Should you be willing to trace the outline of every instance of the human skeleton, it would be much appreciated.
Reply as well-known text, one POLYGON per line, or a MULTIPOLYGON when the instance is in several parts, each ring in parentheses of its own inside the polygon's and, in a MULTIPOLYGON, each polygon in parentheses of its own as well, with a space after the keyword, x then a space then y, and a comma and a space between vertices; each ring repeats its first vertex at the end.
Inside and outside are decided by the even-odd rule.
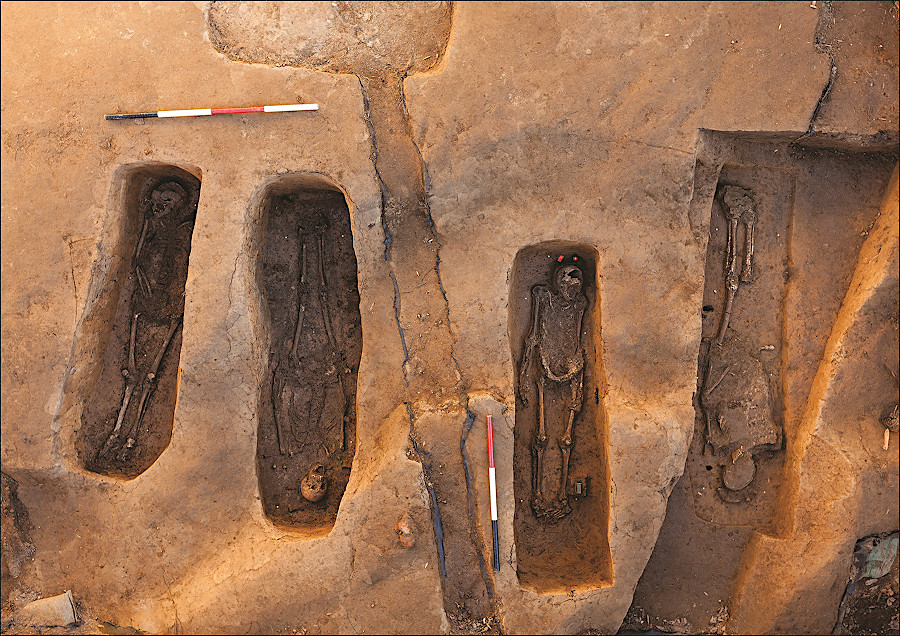
POLYGON ((537 517, 552 522, 565 517, 571 510, 568 500, 569 459, 573 446, 572 432, 575 418, 582 408, 583 379, 585 354, 581 341, 583 318, 588 302, 583 293, 584 276, 580 268, 574 265, 575 256, 572 263, 563 263, 556 267, 551 286, 537 285, 532 288, 532 312, 530 330, 526 340, 519 373, 518 389, 520 398, 524 404, 528 403, 527 388, 530 384, 529 371, 534 351, 537 350, 539 358, 537 384, 538 404, 537 408, 538 426, 532 449, 532 508, 537 517), (568 418, 564 433, 558 440, 562 462, 560 482, 555 496, 544 493, 544 453, 548 441, 544 399, 545 385, 548 380, 558 384, 568 384, 571 390, 568 409, 568 418))
POLYGON ((756 211, 748 190, 734 186, 725 186, 722 193, 722 204, 729 222, 726 249, 725 280, 727 291, 726 304, 716 341, 721 346, 724 340, 732 312, 734 300, 740 284, 750 282, 752 274, 752 263, 754 248, 754 229, 756 221, 756 211), (737 238, 738 224, 742 220, 745 227, 744 261, 740 276, 737 272, 738 251, 737 238))
MULTIPOLYGON (((154 290, 167 259, 172 259, 172 254, 167 249, 172 238, 166 236, 168 230, 180 228, 192 220, 183 218, 188 197, 184 188, 175 181, 164 181, 152 190, 146 206, 141 230, 133 259, 134 278, 146 307, 158 306, 167 307, 174 302, 179 309, 184 297, 173 299, 166 295, 166 290, 158 288, 154 290)), ((107 458, 115 448, 117 461, 125 461, 135 444, 154 389, 160 365, 171 341, 182 322, 182 311, 174 311, 177 317, 169 326, 162 341, 145 374, 139 374, 135 353, 135 343, 138 335, 141 312, 134 312, 131 320, 127 368, 122 368, 122 374, 125 378, 125 388, 117 419, 112 431, 97 455, 97 459, 107 458), (123 426, 129 406, 138 388, 142 390, 136 414, 127 435, 123 436, 123 426)))
POLYGON ((727 294, 723 314, 715 342, 711 344, 700 399, 707 420, 706 442, 713 452, 725 455, 722 477, 724 488, 719 494, 729 497, 751 485, 756 473, 755 454, 763 450, 777 450, 782 444, 782 431, 773 418, 768 382, 761 364, 751 351, 751 347, 737 336, 725 341, 737 291, 741 284, 751 283, 754 248, 754 234, 757 212, 749 190, 728 184, 720 192, 720 200, 728 225, 724 277, 727 294), (738 275, 738 228, 742 222, 744 226, 744 245, 743 264, 738 275))
MULTIPOLYGON (((272 393, 280 454, 289 456, 306 445, 300 441, 310 433, 317 433, 320 426, 332 424, 334 419, 340 419, 340 433, 339 448, 342 452, 346 446, 347 393, 344 376, 351 373, 339 350, 332 326, 324 259, 324 239, 328 226, 324 218, 314 213, 305 218, 299 229, 301 246, 298 298, 298 310, 289 354, 274 364, 272 393), (325 363, 321 375, 317 376, 312 385, 301 380, 296 373, 301 361, 300 344, 304 326, 311 326, 305 320, 309 304, 317 305, 325 333, 326 350, 319 360, 325 363), (335 384, 339 387, 336 399, 328 400, 333 394, 327 388, 335 384)), ((326 454, 332 452, 326 448, 326 454)))

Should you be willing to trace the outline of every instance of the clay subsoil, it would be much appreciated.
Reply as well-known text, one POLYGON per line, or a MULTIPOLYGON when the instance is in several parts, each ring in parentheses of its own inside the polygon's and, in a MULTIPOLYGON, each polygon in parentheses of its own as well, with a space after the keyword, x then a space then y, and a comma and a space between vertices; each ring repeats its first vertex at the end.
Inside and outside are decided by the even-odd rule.
MULTIPOLYGON (((339 2, 337 26, 307 23, 304 3, 263 8, 265 19, 244 24, 243 3, 192 5, 137 3, 101 16, 128 57, 154 53, 154 42, 126 26, 126 12, 149 11, 159 33, 203 33, 175 90, 162 75, 147 81, 158 93, 135 105, 139 92, 101 95, 108 111, 182 107, 187 85, 198 89, 193 106, 321 100, 319 119, 232 118, 221 130, 208 121, 136 122, 81 137, 85 121, 104 123, 70 77, 90 76, 91 87, 144 80, 143 66, 122 77, 118 59, 52 76, 80 100, 39 134, 18 131, 35 113, 5 114, 19 96, 4 86, 4 161, 17 168, 3 184, 50 169, 42 165, 72 145, 87 166, 101 153, 104 168, 87 176, 54 162, 54 197, 91 214, 52 223, 60 254, 22 253, 49 216, 49 195, 33 207, 28 188, 4 198, 4 325, 3 632, 29 632, 11 618, 26 602, 70 588, 86 597, 82 630, 125 634, 133 623, 146 631, 322 633, 405 632, 506 633, 723 633, 734 607, 732 593, 755 533, 775 532, 784 503, 781 477, 820 361, 897 161, 897 3, 799 3, 818 27, 779 47, 818 51, 827 85, 808 101, 809 77, 750 85, 746 61, 726 68, 729 102, 702 106, 714 114, 666 121, 659 86, 702 76, 712 55, 739 61, 744 41, 775 43, 782 23, 732 24, 715 51, 662 78, 628 69, 650 42, 617 47, 615 34, 652 27, 668 43, 652 60, 674 60, 728 7, 684 4, 662 18, 624 13, 582 36, 564 4, 524 4, 522 23, 500 4, 451 30, 452 3, 387 4, 381 19, 369 3, 339 2), (582 407, 575 420, 570 476, 588 488, 558 522, 538 520, 531 506, 537 395, 528 387, 528 405, 514 395, 535 285, 550 285, 556 257, 580 255, 587 305, 581 337, 586 353, 582 407), (737 496, 721 491, 727 457, 705 445, 707 418, 700 396, 723 311, 726 218, 716 191, 727 184, 750 188, 760 206, 754 278, 737 291, 730 333, 748 342, 766 375, 772 424, 784 438, 755 454, 756 480, 737 496), (141 206, 122 247, 122 276, 103 279, 109 173, 118 165, 142 161, 205 166, 202 179, 183 179, 189 202, 176 217, 149 225, 142 243, 141 206), (131 376, 145 377, 170 330, 133 450, 106 452, 131 376), (505 451, 500 572, 493 571, 483 427, 486 412, 495 413, 498 456, 505 451), (544 71, 540 52, 568 50, 588 60, 614 59, 631 85, 594 87, 567 61, 544 71), (79 343, 99 279, 118 297, 94 362, 79 343), (740 101, 748 95, 804 105, 785 117, 790 134, 756 130, 740 101), (298 187, 258 202, 259 187, 294 170, 325 179, 335 187, 298 187), (314 33, 313 25, 341 35, 334 50, 284 44, 282 33, 314 33), (409 99, 426 93, 434 85, 433 107, 460 99, 459 111, 429 122, 409 99), (319 468, 328 488, 319 502, 304 498, 301 483, 319 468), (684 432, 672 424, 671 395, 689 412, 684 432), (611 383, 618 392, 616 434, 606 408, 611 383), (448 50, 466 45, 465 65, 454 68, 448 50), (98 547, 110 526, 126 539, 98 547), (591 101, 608 89, 623 103, 591 101), (543 110, 556 103, 576 104, 558 114, 543 110), (506 89, 520 70, 529 79, 506 89), (507 20, 497 31, 491 11, 507 20)), ((842 619, 844 633, 897 633, 897 562, 885 578, 859 587, 842 619)), ((896 341, 887 337, 865 354, 887 370, 870 381, 879 414, 896 398, 896 341)), ((861 509, 896 490, 896 460, 877 454, 882 440, 869 436, 871 483, 859 500, 861 509)), ((567 387, 548 387, 548 484, 558 479, 567 387)), ((53 38, 82 37, 78 20, 42 3, 12 7, 22 23, 53 25, 53 38)), ((51 89, 6 60, 3 71, 19 91, 51 89)), ((125 432, 135 423, 143 385, 138 382, 121 426, 125 432)), ((872 513, 872 532, 896 521, 893 508, 872 513)), ((161 180, 154 176, 141 186, 141 202, 161 180)), ((4 25, 4 42, 22 39, 4 25)), ((605 67, 602 82, 619 77, 605 67)))

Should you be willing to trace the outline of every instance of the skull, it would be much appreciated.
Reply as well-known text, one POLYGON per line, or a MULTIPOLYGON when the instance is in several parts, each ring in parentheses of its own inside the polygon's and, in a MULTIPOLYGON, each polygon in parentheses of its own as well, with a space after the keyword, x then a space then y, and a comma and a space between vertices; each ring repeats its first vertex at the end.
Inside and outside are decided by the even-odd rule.
POLYGON ((569 264, 558 266, 555 273, 554 282, 557 291, 568 301, 574 300, 581 291, 583 284, 583 273, 577 266, 569 264))
POLYGON ((328 480, 325 474, 325 467, 320 464, 311 469, 302 479, 300 485, 300 490, 303 497, 311 502, 317 502, 323 499, 327 492, 328 480))
POLYGON ((186 198, 186 192, 178 183, 172 182, 166 182, 154 189, 151 195, 151 210, 153 218, 160 218, 165 216, 175 210, 179 209, 186 198))

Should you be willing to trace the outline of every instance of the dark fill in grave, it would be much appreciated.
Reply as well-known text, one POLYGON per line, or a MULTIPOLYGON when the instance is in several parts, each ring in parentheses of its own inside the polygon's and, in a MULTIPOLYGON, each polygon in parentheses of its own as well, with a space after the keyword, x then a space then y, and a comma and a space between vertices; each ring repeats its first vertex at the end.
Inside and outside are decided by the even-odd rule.
POLYGON ((518 576, 521 587, 543 594, 579 591, 611 585, 613 578, 608 536, 609 510, 608 425, 604 408, 606 388, 602 365, 596 249, 586 245, 554 240, 521 249, 515 259, 510 280, 510 337, 515 365, 517 393, 514 450, 515 534, 518 576), (545 425, 542 436, 540 422, 542 411, 545 425))
POLYGON ((257 465, 264 512, 275 525, 315 535, 328 532, 332 528, 349 478, 356 445, 356 385, 362 345, 356 258, 352 242, 349 209, 342 193, 328 189, 296 187, 285 192, 283 183, 263 199, 261 217, 265 232, 256 274, 268 310, 269 354, 259 399, 257 465))
MULTIPOLYGON (((200 188, 199 180, 184 170, 163 164, 151 164, 126 172, 122 213, 118 220, 120 236, 112 262, 117 263, 117 271, 108 273, 98 308, 116 306, 97 379, 87 390, 76 446, 84 468, 97 473, 131 478, 147 470, 163 452, 171 440, 178 387, 185 285, 200 188)), ((108 321, 102 327, 110 329, 108 321)))

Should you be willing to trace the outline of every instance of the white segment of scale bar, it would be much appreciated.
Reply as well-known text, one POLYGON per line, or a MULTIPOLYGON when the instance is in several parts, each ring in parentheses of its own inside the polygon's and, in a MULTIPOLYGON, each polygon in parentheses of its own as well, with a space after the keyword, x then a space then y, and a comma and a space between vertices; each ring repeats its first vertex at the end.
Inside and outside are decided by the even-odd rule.
POLYGON ((212 109, 188 109, 184 110, 177 110, 157 111, 157 117, 161 118, 172 117, 201 116, 207 116, 212 115, 212 109))
POLYGON ((489 467, 489 483, 490 493, 491 515, 492 522, 498 520, 498 515, 496 497, 496 486, 495 467, 489 467))
POLYGON ((318 104, 294 104, 290 105, 280 105, 264 106, 264 112, 268 113, 271 112, 307 111, 318 110, 318 104))

